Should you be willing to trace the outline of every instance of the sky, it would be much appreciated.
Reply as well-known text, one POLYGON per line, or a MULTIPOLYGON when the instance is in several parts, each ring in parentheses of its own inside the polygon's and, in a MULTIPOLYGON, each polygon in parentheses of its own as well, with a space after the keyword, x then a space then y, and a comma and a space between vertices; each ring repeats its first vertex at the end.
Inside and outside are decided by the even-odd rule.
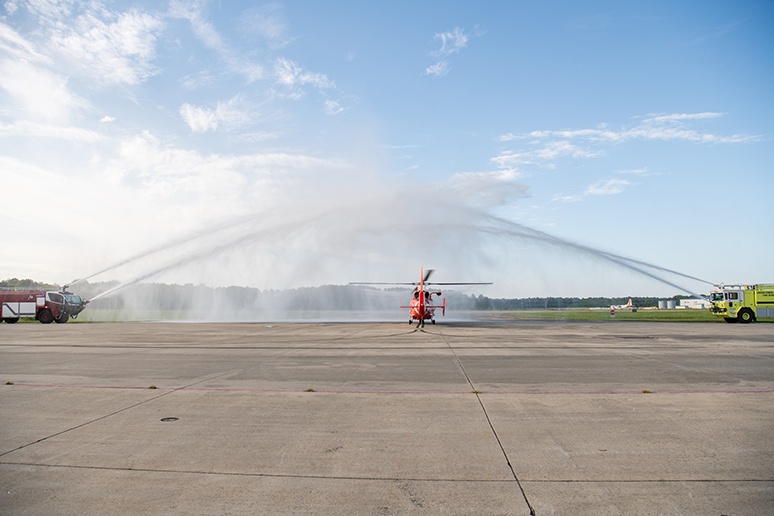
POLYGON ((494 297, 705 294, 713 284, 774 282, 774 222, 771 203, 774 185, 774 3, 766 1, 413 2, 307 1, 278 2, 206 1, 4 0, 0 5, 0 181, 3 223, 0 238, 0 279, 16 277, 63 284, 75 279, 172 282, 271 289, 364 281, 414 281, 421 267, 436 269, 436 281, 492 281, 474 291, 494 297))

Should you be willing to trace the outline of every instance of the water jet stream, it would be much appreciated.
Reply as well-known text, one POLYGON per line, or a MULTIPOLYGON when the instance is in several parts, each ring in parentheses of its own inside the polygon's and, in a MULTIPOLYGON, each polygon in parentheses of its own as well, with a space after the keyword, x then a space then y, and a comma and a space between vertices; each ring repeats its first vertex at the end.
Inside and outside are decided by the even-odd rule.
MULTIPOLYGON (((664 276, 671 275, 711 285, 715 283, 663 267, 573 242, 487 213, 483 210, 445 201, 433 201, 431 206, 422 198, 403 192, 398 195, 352 202, 335 206, 308 210, 304 213, 286 213, 280 210, 268 210, 240 217, 207 228, 144 251, 74 282, 80 282, 178 248, 182 254, 150 267, 131 278, 95 296, 94 300, 113 294, 127 287, 181 267, 203 261, 241 247, 258 243, 263 251, 270 250, 281 255, 282 247, 295 253, 313 251, 334 252, 340 248, 349 250, 347 256, 355 249, 362 252, 379 254, 372 246, 396 237, 396 242, 390 241, 390 251, 403 254, 422 251, 427 243, 453 245, 456 238, 477 239, 485 235, 494 237, 504 245, 514 240, 521 240, 585 255, 617 266, 692 295, 699 295, 664 276), (404 249, 394 249, 395 245, 408 247, 404 249)), ((468 245, 469 249, 475 251, 476 245, 468 245)))

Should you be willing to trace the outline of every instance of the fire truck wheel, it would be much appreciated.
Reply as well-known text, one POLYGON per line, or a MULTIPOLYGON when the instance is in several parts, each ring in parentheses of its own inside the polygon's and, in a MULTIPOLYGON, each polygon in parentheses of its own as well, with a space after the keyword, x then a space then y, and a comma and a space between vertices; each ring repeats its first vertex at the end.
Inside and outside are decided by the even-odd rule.
POLYGON ((18 322, 19 320, 19 318, 6 318, 1 320, 9 324, 14 324, 18 322))
POLYGON ((742 323, 749 323, 753 321, 754 320, 754 316, 751 310, 747 309, 743 309, 738 312, 738 321, 742 323))
POLYGON ((39 313, 38 318, 39 321, 44 324, 49 324, 54 321, 54 318, 52 314, 49 310, 45 309, 39 313))
POLYGON ((63 314, 59 319, 55 319, 55 322, 58 323, 64 323, 68 322, 69 318, 69 315, 67 314, 63 314))

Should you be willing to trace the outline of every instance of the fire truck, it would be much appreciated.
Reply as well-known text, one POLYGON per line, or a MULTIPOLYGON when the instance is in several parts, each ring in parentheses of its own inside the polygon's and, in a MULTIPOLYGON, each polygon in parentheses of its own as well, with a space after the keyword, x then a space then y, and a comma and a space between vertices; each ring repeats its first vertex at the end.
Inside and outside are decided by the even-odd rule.
POLYGON ((52 322, 65 323, 71 318, 76 319, 79 313, 84 310, 88 301, 84 300, 79 296, 68 292, 66 288, 61 291, 29 290, 20 290, 4 288, 0 288, 0 322, 15 323, 21 318, 33 318, 44 324, 48 324, 52 322))
POLYGON ((726 322, 733 323, 749 323, 761 318, 774 318, 774 284, 759 284, 755 285, 719 285, 710 294, 710 312, 719 317, 723 317, 726 322))

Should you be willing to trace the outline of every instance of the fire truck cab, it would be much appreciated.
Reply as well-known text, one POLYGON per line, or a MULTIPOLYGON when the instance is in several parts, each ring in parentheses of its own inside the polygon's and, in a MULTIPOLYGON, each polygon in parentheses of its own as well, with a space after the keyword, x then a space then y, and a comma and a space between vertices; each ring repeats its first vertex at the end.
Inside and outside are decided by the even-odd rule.
POLYGON ((79 296, 65 290, 59 291, 0 289, 0 322, 15 323, 21 318, 33 318, 44 324, 48 324, 52 322, 63 323, 67 322, 70 318, 75 319, 85 308, 88 301, 84 300, 79 296))
POLYGON ((726 322, 733 323, 737 322, 748 323, 755 321, 761 318, 774 318, 774 284, 758 284, 756 285, 719 285, 710 294, 710 311, 715 315, 723 318, 726 322))

